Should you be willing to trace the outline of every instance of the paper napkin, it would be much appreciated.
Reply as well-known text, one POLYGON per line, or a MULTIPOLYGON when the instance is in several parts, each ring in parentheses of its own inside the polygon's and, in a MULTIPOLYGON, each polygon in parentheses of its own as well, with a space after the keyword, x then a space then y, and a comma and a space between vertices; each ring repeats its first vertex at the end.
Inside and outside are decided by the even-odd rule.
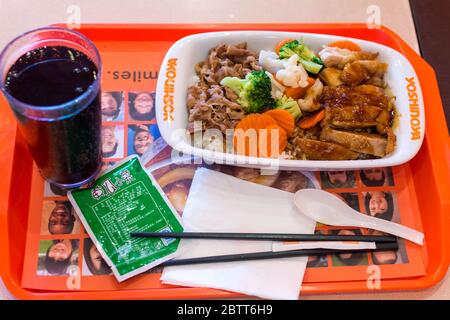
MULTIPOLYGON (((293 194, 283 191, 249 182, 218 172, 203 168, 196 170, 182 219, 186 231, 225 232, 297 233, 312 234, 315 228, 315 222, 297 211, 294 205, 293 194)), ((308 257, 298 257, 281 259, 219 263, 166 267, 160 279, 165 283, 179 285, 222 289, 270 299, 298 299, 301 285, 308 257)), ((272 241, 199 240, 181 240, 178 259, 249 252, 272 251, 272 241)))

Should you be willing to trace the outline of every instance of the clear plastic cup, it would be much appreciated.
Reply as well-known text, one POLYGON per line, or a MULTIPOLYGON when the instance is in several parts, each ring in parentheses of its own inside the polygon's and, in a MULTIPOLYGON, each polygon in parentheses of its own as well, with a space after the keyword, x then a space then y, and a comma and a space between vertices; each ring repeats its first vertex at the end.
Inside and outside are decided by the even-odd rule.
POLYGON ((42 176, 52 185, 57 188, 66 189, 76 188, 91 181, 100 171, 102 158, 101 147, 101 130, 100 83, 102 64, 98 50, 90 40, 78 32, 60 27, 45 27, 24 33, 10 42, 0 54, 0 87, 16 117, 19 129, 26 141, 42 176), (87 63, 85 68, 74 68, 81 71, 88 70, 86 75, 64 77, 61 70, 66 71, 65 67, 83 63, 87 63), (53 77, 50 82, 59 88, 52 96, 54 88, 48 86, 46 81, 30 82, 39 78, 22 75, 32 69, 42 71, 33 75, 53 77), (77 93, 64 91, 62 84, 75 84, 83 78, 85 87, 76 87, 77 93), (16 83, 15 92, 12 88, 16 77, 22 81, 16 83), (92 76, 94 80, 87 86, 87 79, 92 76), (43 101, 58 101, 58 103, 43 103, 43 101), (41 88, 42 94, 35 94, 41 88), (40 101, 34 104, 29 101, 40 101), (63 98, 71 96, 67 101, 63 98), (44 67, 48 69, 35 69, 44 67))

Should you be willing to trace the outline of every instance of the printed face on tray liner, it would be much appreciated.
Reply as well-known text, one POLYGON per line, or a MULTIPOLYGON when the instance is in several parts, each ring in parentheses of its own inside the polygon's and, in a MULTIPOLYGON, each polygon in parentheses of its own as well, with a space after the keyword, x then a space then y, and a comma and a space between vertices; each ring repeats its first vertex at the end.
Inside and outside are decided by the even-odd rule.
POLYGON ((55 207, 52 211, 49 217, 48 224, 48 229, 50 234, 68 234, 72 232, 74 225, 76 219, 73 213, 72 213, 70 205, 68 201, 67 203, 56 203, 55 207))
POLYGON ((119 107, 120 103, 119 102, 113 94, 114 93, 107 92, 103 92, 101 98, 101 109, 102 115, 112 117, 119 113, 119 107))
POLYGON ((84 258, 87 266, 90 272, 94 275, 103 275, 112 273, 111 269, 104 260, 96 247, 90 239, 86 239, 84 246, 84 258))
POLYGON ((281 190, 293 193, 299 190, 307 187, 308 181, 306 177, 301 173, 297 171, 282 171, 273 186, 281 190))
POLYGON ((134 102, 135 108, 138 113, 143 114, 147 114, 151 112, 153 108, 153 98, 150 94, 145 92, 140 92, 137 96, 134 102))
POLYGON ((140 92, 136 93, 129 93, 129 112, 132 119, 142 121, 147 120, 151 120, 154 116, 154 93, 146 92, 140 92))
POLYGON ((74 245, 76 240, 65 239, 63 240, 53 240, 52 245, 48 249, 46 253, 45 260, 45 267, 47 271, 51 274, 64 274, 69 266, 70 265, 72 256, 75 249, 74 245))
POLYGON ((68 259, 72 251, 72 247, 69 240, 64 240, 64 241, 57 243, 50 247, 49 254, 48 252, 48 257, 49 257, 56 261, 62 261, 68 259))
POLYGON ((118 146, 118 141, 116 137, 115 138, 114 128, 109 126, 104 126, 102 129, 102 148, 103 156, 105 157, 109 157, 115 154, 116 151, 118 146))
POLYGON ((371 216, 388 220, 392 220, 394 208, 393 198, 391 193, 379 191, 371 192, 366 193, 364 201, 365 201, 366 212, 371 216))
POLYGON ((384 170, 381 168, 373 168, 369 169, 361 170, 360 175, 362 180, 365 185, 370 186, 380 186, 384 185, 385 181, 385 177, 384 170))
POLYGON ((241 167, 235 167, 233 171, 233 175, 237 178, 244 180, 250 181, 255 179, 260 176, 260 169, 241 167))
POLYGON ((150 145, 154 140, 154 138, 147 129, 142 129, 139 126, 135 133, 134 140, 134 148, 136 152, 138 155, 142 155, 146 152, 150 145))
POLYGON ((331 184, 339 186, 344 184, 346 183, 348 179, 347 174, 345 171, 331 171, 327 172, 329 180, 331 184))
MULTIPOLYGON (((377 265, 390 264, 394 264, 397 262, 398 256, 396 251, 381 251, 377 252, 372 252, 372 257, 373 263, 377 265)), ((369 234, 372 235, 377 236, 381 236, 385 235, 385 234, 379 231, 375 230, 369 230, 369 234)))
MULTIPOLYGON (((337 257, 340 261, 346 265, 355 265, 359 264, 364 254, 360 253, 346 253, 344 254, 338 254, 337 257)), ((349 235, 353 236, 357 235, 361 235, 361 234, 360 230, 339 230, 336 235, 349 235)))
POLYGON ((186 203, 189 191, 188 188, 183 181, 179 181, 170 185, 165 188, 164 189, 169 200, 177 211, 178 213, 182 214, 186 203))

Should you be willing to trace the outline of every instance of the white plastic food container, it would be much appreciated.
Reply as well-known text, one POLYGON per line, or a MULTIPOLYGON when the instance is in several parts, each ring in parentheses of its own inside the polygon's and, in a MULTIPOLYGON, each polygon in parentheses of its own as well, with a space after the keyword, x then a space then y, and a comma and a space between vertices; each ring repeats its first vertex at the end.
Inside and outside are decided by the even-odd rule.
POLYGON ((171 147, 180 152, 196 156, 212 162, 261 168, 278 168, 282 170, 339 170, 363 168, 395 166, 405 163, 414 157, 422 144, 425 130, 425 122, 423 98, 418 78, 410 62, 399 52, 383 45, 363 40, 320 34, 266 31, 231 31, 229 32, 215 32, 192 35, 178 40, 168 51, 161 66, 156 91, 156 115, 159 128, 162 136, 171 147), (261 50, 269 50, 273 51, 277 43, 286 38, 298 39, 303 38, 306 45, 317 53, 323 45, 340 40, 350 40, 356 43, 365 51, 379 52, 379 60, 388 64, 388 70, 385 75, 385 79, 396 98, 395 104, 398 115, 397 124, 394 128, 397 139, 395 151, 388 156, 380 159, 323 161, 319 160, 293 160, 249 157, 235 154, 208 150, 192 146, 186 134, 186 130, 188 123, 188 112, 186 104, 187 94, 187 88, 192 85, 195 74, 194 65, 206 58, 210 49, 221 43, 234 44, 246 41, 249 49, 257 53, 261 50))

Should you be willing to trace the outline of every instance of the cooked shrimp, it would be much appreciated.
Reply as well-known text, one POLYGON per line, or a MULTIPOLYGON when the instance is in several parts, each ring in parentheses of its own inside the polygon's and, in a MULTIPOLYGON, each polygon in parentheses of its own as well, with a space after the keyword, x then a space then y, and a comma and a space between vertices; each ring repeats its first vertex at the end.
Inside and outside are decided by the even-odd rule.
POLYGON ((322 94, 323 86, 322 82, 318 79, 317 79, 311 87, 307 89, 306 94, 304 99, 300 99, 298 100, 298 104, 300 108, 302 111, 311 112, 318 110, 320 108, 320 104, 318 101, 318 97, 322 94))
POLYGON ((354 61, 359 60, 371 60, 375 59, 378 55, 378 53, 374 53, 361 51, 351 51, 347 49, 344 49, 336 47, 332 47, 326 46, 318 53, 321 59, 326 67, 335 67, 341 70, 347 64, 354 61))

